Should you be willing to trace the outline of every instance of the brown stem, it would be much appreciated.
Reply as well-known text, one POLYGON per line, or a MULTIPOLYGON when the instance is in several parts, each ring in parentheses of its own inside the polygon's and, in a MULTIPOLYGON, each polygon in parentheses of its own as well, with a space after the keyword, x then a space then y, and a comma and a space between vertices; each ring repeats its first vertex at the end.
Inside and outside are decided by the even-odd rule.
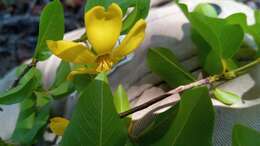
POLYGON ((219 79, 221 79, 215 76, 213 76, 191 83, 186 85, 180 86, 164 94, 154 98, 152 100, 145 102, 145 103, 135 107, 127 111, 123 112, 119 114, 121 118, 123 118, 129 115, 144 109, 164 99, 172 95, 180 93, 184 91, 192 88, 195 87, 203 85, 209 84, 219 79))
POLYGON ((200 86, 210 84, 217 81, 224 80, 229 80, 234 78, 242 74, 244 70, 245 71, 246 71, 250 68, 257 65, 258 64, 260 64, 260 58, 257 58, 255 61, 251 62, 250 63, 239 68, 228 72, 223 73, 223 74, 211 76, 189 84, 180 86, 168 92, 142 104, 131 109, 127 111, 120 113, 119 114, 120 117, 123 118, 129 115, 142 110, 164 99, 172 95, 181 93, 182 92, 189 89, 200 86))

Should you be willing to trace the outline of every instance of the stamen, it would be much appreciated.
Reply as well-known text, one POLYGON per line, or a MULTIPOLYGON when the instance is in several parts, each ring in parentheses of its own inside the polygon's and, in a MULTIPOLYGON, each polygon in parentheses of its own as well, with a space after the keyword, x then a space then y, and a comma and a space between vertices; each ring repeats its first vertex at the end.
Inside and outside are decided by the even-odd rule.
POLYGON ((103 55, 98 57, 97 62, 98 65, 96 69, 97 72, 105 72, 111 70, 112 66, 113 66, 113 62, 109 54, 105 55, 103 55))

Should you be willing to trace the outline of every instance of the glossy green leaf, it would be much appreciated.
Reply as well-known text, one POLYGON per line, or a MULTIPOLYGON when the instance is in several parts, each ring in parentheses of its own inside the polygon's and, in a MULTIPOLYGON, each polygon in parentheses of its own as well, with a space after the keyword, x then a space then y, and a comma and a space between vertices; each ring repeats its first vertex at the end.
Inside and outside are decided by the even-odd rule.
POLYGON ((222 73, 224 69, 223 66, 223 65, 220 58, 219 57, 215 52, 216 51, 210 51, 210 52, 205 59, 206 59, 204 63, 204 67, 203 65, 205 71, 211 75, 218 74, 222 73))
POLYGON ((255 20, 257 24, 260 24, 260 10, 255 10, 255 14, 254 12, 255 16, 255 20))
POLYGON ((205 71, 211 75, 223 73, 224 69, 224 63, 226 68, 226 70, 229 71, 234 69, 238 67, 237 66, 233 59, 221 60, 221 58, 212 50, 205 59, 206 59, 204 63, 204 67, 203 65, 205 71))
POLYGON ((17 67, 16 67, 15 71, 16 69, 16 76, 18 77, 25 69, 28 65, 26 64, 22 64, 20 65, 17 67))
POLYGON ((40 83, 39 78, 38 76, 39 72, 36 68, 32 68, 21 80, 18 85, 14 88, 9 89, 9 90, 4 92, 0 94, 0 104, 3 104, 8 105, 18 103, 22 101, 26 98, 29 98, 32 94, 33 90, 37 88, 38 87, 40 83))
POLYGON ((247 16, 243 13, 237 13, 233 14, 229 16, 224 20, 226 20, 228 24, 235 24, 233 25, 237 24, 241 26, 243 28, 244 32, 248 32, 247 20, 247 16))
POLYGON ((21 105, 21 109, 15 130, 12 135, 11 140, 17 143, 23 144, 26 145, 30 145, 36 142, 38 136, 42 129, 47 123, 49 117, 49 113, 51 105, 49 103, 47 99, 47 102, 41 102, 42 100, 40 102, 42 103, 37 103, 36 98, 39 98, 35 96, 31 96, 33 97, 27 99, 23 101, 21 105))
POLYGON ((165 134, 159 141, 151 145, 158 146, 208 146, 212 145, 212 138, 214 123, 214 109, 210 98, 208 94, 209 90, 205 87, 198 87, 200 88, 195 88, 187 91, 182 95, 180 103, 178 112, 176 117, 167 131, 165 131, 165 134))
POLYGON ((51 2, 43 9, 43 10, 40 17, 39 34, 37 42, 36 51, 34 57, 38 60, 44 60, 48 58, 51 54, 47 46, 46 41, 49 40, 61 40, 63 39, 64 31, 64 16, 63 7, 59 0, 55 0, 51 2))
POLYGON ((216 98, 217 99, 225 104, 231 105, 235 103, 240 100, 241 100, 241 97, 233 93, 217 88, 216 88, 213 93, 214 93, 214 94, 216 98))
POLYGON ((218 54, 213 51, 211 47, 200 34, 193 29, 191 29, 191 36, 193 43, 197 46, 198 52, 199 60, 202 66, 204 71, 211 75, 218 74, 223 72, 223 66, 220 58, 218 54))
POLYGON ((127 137, 127 129, 117 113, 113 103, 113 97, 109 86, 105 82, 98 80, 93 80, 91 84, 87 87, 81 95, 74 111, 72 118, 68 127, 65 131, 61 144, 61 146, 76 146, 84 144, 84 145, 103 146, 120 146, 125 144, 127 137))
POLYGON ((113 3, 117 3, 121 8, 124 14, 125 14, 127 9, 131 4, 137 2, 135 1, 130 2, 130 0, 88 0, 85 6, 85 11, 87 11, 94 7, 98 5, 103 6, 106 8, 113 3))
POLYGON ((84 90, 95 77, 94 75, 85 74, 83 75, 79 75, 75 76, 75 79, 73 81, 74 87, 75 85, 76 90, 80 92, 84 90))
POLYGON ((151 144, 156 142, 157 141, 166 134, 166 132, 170 127, 171 124, 174 120, 177 114, 179 106, 179 104, 177 104, 166 111, 155 116, 155 117, 151 123, 142 131, 140 135, 137 136, 137 140, 136 140, 140 145, 145 146, 151 145, 151 144))
POLYGON ((194 12, 197 12, 205 15, 211 17, 216 17, 218 16, 217 12, 213 6, 208 3, 200 3, 194 10, 194 12))
POLYGON ((138 0, 137 2, 136 0, 136 5, 134 9, 126 18, 123 23, 122 33, 127 33, 135 24, 139 19, 145 19, 148 15, 150 7, 150 0, 138 0))
POLYGON ((141 146, 137 144, 130 140, 130 138, 128 138, 125 145, 123 146, 141 146))
POLYGON ((209 14, 202 9, 197 9, 193 12, 188 12, 186 5, 182 4, 178 4, 190 21, 192 26, 191 33, 192 39, 199 51, 200 64, 201 63, 205 72, 211 75, 215 74, 219 74, 224 72, 224 68, 226 72, 227 71, 231 70, 237 67, 237 66, 232 57, 233 57, 240 48, 240 45, 243 39, 244 32, 247 30, 246 17, 244 14, 240 13, 234 14, 224 19, 214 18, 215 16, 209 14), (232 32, 237 32, 237 36, 232 38, 234 39, 232 40, 229 39, 231 36, 226 35, 231 33, 236 34, 232 32), (246 29, 243 31, 240 27, 246 29), (210 15, 212 17, 206 17, 210 15))
POLYGON ((221 60, 221 58, 212 48, 204 39, 200 34, 195 31, 197 30, 191 29, 191 35, 193 43, 197 46, 199 59, 204 71, 211 75, 223 73, 223 68, 224 70, 223 63, 224 62, 226 66, 227 71, 228 69, 229 71, 234 69, 238 67, 237 66, 234 60, 235 59, 225 59, 221 60))
POLYGON ((260 57, 260 28, 259 30, 260 24, 260 11, 258 10, 256 10, 255 13, 255 17, 256 23, 254 25, 248 26, 249 32, 253 37, 258 47, 258 55, 259 53, 258 57, 260 57))
POLYGON ((61 61, 58 68, 57 67, 56 75, 55 79, 51 88, 52 89, 57 87, 66 81, 67 81, 67 77, 71 71, 71 68, 69 63, 67 62, 61 61))
POLYGON ((123 86, 120 84, 116 90, 114 94, 114 102, 116 109, 118 113, 126 111, 130 109, 130 106, 128 97, 126 92, 123 86))
POLYGON ((54 82, 52 86, 49 90, 49 92, 55 99, 59 99, 63 97, 64 97, 72 92, 73 92, 74 88, 73 87, 72 81, 68 80, 67 77, 71 71, 70 64, 62 61, 59 66, 57 70, 56 75, 54 82))
POLYGON ((74 89, 72 83, 69 81, 65 82, 64 82, 58 86, 58 87, 51 90, 49 92, 53 97, 55 99, 59 99, 64 97, 74 91, 74 89))
POLYGON ((5 141, 1 140, 1 137, 0 140, 0 146, 15 146, 11 144, 7 144, 5 141))
POLYGON ((110 84, 109 83, 107 76, 107 73, 103 72, 101 73, 99 73, 95 78, 95 79, 106 83, 106 84, 110 84))
POLYGON ((233 129, 232 142, 232 146, 256 146, 260 145, 260 132, 259 132, 255 130, 242 125, 235 125, 233 129))
POLYGON ((183 67, 178 61, 175 56, 170 50, 163 48, 151 48, 153 49, 149 49, 147 59, 148 64, 151 70, 158 75, 171 86, 174 87, 189 83, 195 81, 195 79, 190 73, 186 71, 183 67))
POLYGON ((257 24, 250 26, 249 27, 250 34, 252 35, 258 47, 260 47, 260 28, 259 30, 260 23, 258 24, 257 24))
POLYGON ((190 22, 192 26, 192 28, 196 30, 209 44, 216 53, 223 59, 229 59, 234 56, 240 47, 241 44, 243 40, 244 34, 244 32, 240 25, 237 25, 229 24, 227 20, 223 19, 217 18, 208 17, 200 13, 196 12, 188 12, 187 6, 184 4, 179 4, 180 7, 186 15, 190 22))
POLYGON ((87 11, 94 7, 98 5, 103 6, 107 6, 106 7, 110 4, 112 0, 88 0, 86 3, 85 7, 85 11, 87 11), (105 5, 105 2, 109 2, 110 3, 105 5))

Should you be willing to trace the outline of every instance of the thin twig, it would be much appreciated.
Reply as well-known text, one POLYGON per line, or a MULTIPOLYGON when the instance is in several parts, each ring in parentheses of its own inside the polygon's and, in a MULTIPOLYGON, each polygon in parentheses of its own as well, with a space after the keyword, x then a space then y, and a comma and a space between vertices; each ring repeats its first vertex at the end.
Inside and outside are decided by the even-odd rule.
POLYGON ((16 78, 11 87, 12 88, 16 87, 19 83, 20 81, 29 70, 33 67, 35 67, 38 61, 37 61, 34 59, 32 59, 32 62, 28 65, 27 65, 20 75, 16 78))
POLYGON ((234 70, 218 75, 211 76, 189 84, 180 86, 164 94, 154 98, 151 100, 144 103, 129 110, 121 113, 119 113, 119 115, 122 119, 123 118, 129 115, 142 110, 164 99, 172 95, 181 93, 192 88, 204 85, 212 84, 214 82, 224 80, 229 80, 234 78, 240 75, 246 70, 258 64, 260 64, 260 58, 259 58, 254 61, 246 65, 234 70))
POLYGON ((119 114, 121 118, 123 118, 129 115, 142 110, 162 100, 172 95, 180 93, 184 91, 192 88, 195 87, 208 84, 212 82, 214 80, 210 79, 213 77, 208 77, 210 78, 206 78, 192 83, 186 85, 180 86, 164 94, 154 98, 151 100, 133 108, 127 111, 123 112, 119 114))

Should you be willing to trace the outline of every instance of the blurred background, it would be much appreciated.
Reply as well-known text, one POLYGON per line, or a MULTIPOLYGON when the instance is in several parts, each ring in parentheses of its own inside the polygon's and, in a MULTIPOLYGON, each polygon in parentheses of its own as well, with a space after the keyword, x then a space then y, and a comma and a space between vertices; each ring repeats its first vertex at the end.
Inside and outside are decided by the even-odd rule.
MULTIPOLYGON (((0 79, 12 68, 20 64, 25 60, 31 58, 36 44, 38 32, 39 17, 40 13, 43 8, 50 0, 0 0, 0 61, 1 65, 0 70, 0 79)), ((65 24, 66 32, 79 28, 84 26, 83 16, 85 0, 61 0, 64 6, 65 12, 65 24)), ((260 0, 239 0, 244 3, 255 9, 260 8, 260 0)))
MULTIPOLYGON (((9 70, 32 56, 37 39, 38 31, 39 17, 40 13, 44 7, 50 0, 0 0, 0 61, 1 65, 0 70, 0 78, 9 70)), ((79 28, 84 26, 83 17, 84 8, 85 0, 61 0, 64 6, 65 12, 65 24, 66 32, 79 28)))

